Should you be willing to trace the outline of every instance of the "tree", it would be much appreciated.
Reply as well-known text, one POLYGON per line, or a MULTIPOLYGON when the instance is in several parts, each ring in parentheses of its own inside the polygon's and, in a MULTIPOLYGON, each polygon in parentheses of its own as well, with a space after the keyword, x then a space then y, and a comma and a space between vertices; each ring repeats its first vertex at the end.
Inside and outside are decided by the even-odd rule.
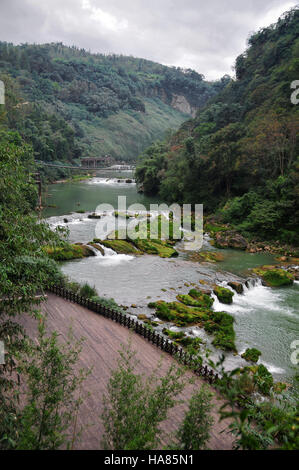
POLYGON ((189 403, 189 408, 185 415, 183 422, 178 432, 178 438, 180 445, 183 450, 200 450, 206 448, 206 444, 210 436, 210 431, 214 421, 210 414, 213 406, 211 402, 213 395, 204 384, 199 391, 193 395, 189 403))
POLYGON ((15 445, 15 449, 32 450, 51 450, 58 449, 64 446, 72 447, 80 431, 77 427, 77 416, 82 400, 80 388, 87 375, 88 371, 74 370, 81 351, 82 340, 77 341, 70 331, 69 336, 65 344, 59 344, 58 339, 58 333, 54 332, 47 338, 45 328, 45 319, 40 316, 37 344, 28 339, 26 341, 26 353, 19 354, 17 371, 21 375, 25 388, 25 405, 18 410, 16 417, 16 423, 17 435, 15 445))
POLYGON ((178 401, 176 397, 184 388, 182 380, 183 371, 175 365, 171 366, 164 376, 159 377, 159 363, 153 371, 150 377, 146 378, 134 371, 138 363, 129 343, 128 347, 123 346, 119 353, 118 367, 112 371, 108 386, 107 394, 103 397, 104 409, 101 416, 105 431, 103 439, 103 445, 105 449, 131 450, 143 450, 156 449, 161 443, 161 430, 158 425, 167 417, 167 413, 178 401))

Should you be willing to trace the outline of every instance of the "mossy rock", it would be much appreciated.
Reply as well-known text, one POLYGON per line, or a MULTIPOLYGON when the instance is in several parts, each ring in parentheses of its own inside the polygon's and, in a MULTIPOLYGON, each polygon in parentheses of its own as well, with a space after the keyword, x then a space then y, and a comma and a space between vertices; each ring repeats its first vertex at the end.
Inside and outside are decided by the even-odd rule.
POLYGON ((234 281, 230 281, 232 282, 228 282, 228 285, 233 289, 239 294, 242 294, 244 292, 244 288, 242 283, 234 281))
POLYGON ((203 303, 203 306, 205 306, 209 308, 213 305, 215 299, 211 298, 211 291, 207 290, 202 291, 204 290, 191 289, 188 294, 190 296, 199 301, 203 303))
POLYGON ((89 219, 101 219, 102 217, 101 215, 94 213, 90 214, 88 216, 89 219))
POLYGON ((257 363, 261 354, 261 352, 255 348, 247 348, 245 352, 240 356, 246 360, 246 361, 251 362, 257 363))
POLYGON ((270 287, 279 287, 292 285, 295 279, 294 275, 290 273, 283 269, 277 268, 272 267, 274 266, 264 266, 262 267, 253 269, 254 273, 261 277, 265 284, 270 287))
POLYGON ((138 250, 132 243, 126 240, 104 240, 99 242, 107 248, 110 248, 116 252, 116 253, 123 254, 130 254, 139 255, 143 254, 142 251, 138 250))
POLYGON ((177 300, 188 306, 201 307, 203 307, 210 308, 213 303, 213 299, 212 299, 208 296, 202 294, 202 296, 197 299, 189 295, 177 295, 177 300))
POLYGON ((210 313, 208 309, 193 307, 189 307, 179 302, 172 302, 158 301, 154 304, 150 304, 155 306, 157 315, 160 319, 172 322, 177 326, 184 326, 190 324, 201 324, 209 318, 209 313, 210 313))
POLYGON ((178 256, 178 252, 168 243, 166 241, 156 240, 136 239, 138 240, 134 240, 134 243, 139 250, 148 254, 158 255, 162 258, 169 258, 176 257, 178 256))
POLYGON ((233 326, 234 320, 232 316, 225 312, 215 312, 208 308, 200 307, 193 307, 177 302, 171 302, 159 301, 154 303, 150 303, 148 306, 156 309, 156 315, 161 319, 175 324, 176 326, 181 327, 194 324, 204 328, 208 333, 214 335, 214 339, 212 343, 216 347, 224 350, 236 352, 235 339, 235 334, 233 326))
POLYGON ((233 326, 234 322, 234 318, 229 314, 225 312, 213 312, 211 319, 205 323, 204 327, 207 332, 214 335, 214 339, 212 343, 215 347, 223 350, 236 352, 235 339, 235 332, 233 326))
POLYGON ((148 320, 148 317, 144 314, 139 314, 137 318, 139 319, 137 320, 142 320, 143 321, 148 320))
POLYGON ((163 331, 163 333, 171 339, 175 341, 179 342, 186 336, 184 332, 179 331, 179 332, 169 330, 169 329, 164 328, 163 331))
POLYGON ((214 293, 217 297, 220 302, 226 304, 232 304, 233 300, 234 293, 229 289, 218 286, 215 286, 213 290, 214 293))
POLYGON ((93 250, 89 247, 85 245, 81 244, 65 244, 62 246, 57 246, 53 247, 48 245, 43 247, 44 252, 47 253, 48 256, 56 261, 66 261, 75 259, 79 259, 87 257, 96 256, 93 250))

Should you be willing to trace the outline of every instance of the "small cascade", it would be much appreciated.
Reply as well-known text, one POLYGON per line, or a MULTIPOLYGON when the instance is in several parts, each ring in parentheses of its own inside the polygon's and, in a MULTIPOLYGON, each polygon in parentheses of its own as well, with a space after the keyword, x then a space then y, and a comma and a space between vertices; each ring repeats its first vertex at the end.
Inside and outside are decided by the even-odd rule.
POLYGON ((244 291, 248 291, 253 288, 258 286, 262 286, 262 280, 259 278, 256 277, 252 278, 248 278, 245 282, 243 286, 244 290, 244 291))
MULTIPOLYGON (((94 252, 96 257, 103 257, 104 255, 104 253, 103 253, 99 250, 93 246, 91 245, 87 245, 88 247, 89 248, 94 252)), ((101 248, 105 248, 103 247, 101 247, 103 246, 98 244, 101 248)))
POLYGON ((129 261, 134 259, 134 256, 123 254, 119 254, 117 253, 112 249, 103 245, 98 243, 97 245, 101 248, 101 251, 96 249, 95 247, 90 247, 96 254, 96 255, 101 263, 106 265, 107 266, 112 266, 125 262, 129 261))
POLYGON ((214 299, 214 303, 213 307, 215 311, 225 311, 234 314, 246 314, 257 310, 262 311, 266 309, 269 311, 280 311, 281 307, 280 303, 281 299, 281 293, 263 285, 261 279, 257 278, 249 278, 244 285, 244 292, 240 295, 230 287, 225 280, 219 284, 224 287, 234 292, 233 303, 228 305, 219 302, 218 298, 213 293, 212 295, 214 299))

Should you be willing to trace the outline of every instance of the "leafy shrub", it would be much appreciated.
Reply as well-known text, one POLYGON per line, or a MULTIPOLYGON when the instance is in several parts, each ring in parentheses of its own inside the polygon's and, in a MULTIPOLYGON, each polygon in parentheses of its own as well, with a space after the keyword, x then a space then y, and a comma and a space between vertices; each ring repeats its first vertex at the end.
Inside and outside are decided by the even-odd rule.
POLYGON ((213 395, 204 384, 198 392, 193 395, 189 403, 189 408, 185 415, 183 422, 177 434, 181 450, 198 450, 205 449, 210 433, 214 420, 210 414, 213 407, 211 402, 213 395))

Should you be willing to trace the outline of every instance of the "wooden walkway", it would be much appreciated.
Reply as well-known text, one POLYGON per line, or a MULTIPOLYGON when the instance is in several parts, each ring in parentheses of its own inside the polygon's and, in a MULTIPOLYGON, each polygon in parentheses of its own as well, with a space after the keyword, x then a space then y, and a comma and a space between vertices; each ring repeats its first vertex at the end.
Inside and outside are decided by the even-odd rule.
MULTIPOLYGON (((84 401, 81 407, 78 420, 78 424, 85 427, 80 440, 74 447, 78 449, 99 449, 103 428, 100 417, 102 406, 102 397, 105 392, 111 371, 116 365, 121 343, 126 344, 131 337, 132 348, 137 352, 137 358, 141 362, 136 371, 149 375, 162 357, 160 373, 165 373, 174 360, 171 356, 157 348, 138 335, 131 332, 126 328, 108 319, 94 313, 76 304, 67 301, 53 294, 49 294, 48 299, 42 306, 42 310, 47 316, 47 327, 49 331, 56 330, 62 337, 66 339, 70 325, 76 338, 85 337, 83 348, 77 368, 92 368, 92 372, 88 377, 83 386, 90 394, 84 401)), ((209 444, 209 448, 217 450, 231 449, 233 440, 232 436, 226 432, 221 433, 228 424, 224 422, 219 422, 219 417, 217 411, 223 403, 215 393, 213 414, 215 423, 213 427, 209 444)), ((186 404, 179 404, 170 411, 167 419, 163 424, 163 429, 168 432, 175 431, 181 422, 186 408, 186 404)), ((186 400, 190 399, 191 395, 204 383, 200 378, 195 377, 194 384, 188 384, 179 398, 186 400)), ((21 321, 30 335, 35 337, 36 322, 28 316, 24 316, 21 321)))

